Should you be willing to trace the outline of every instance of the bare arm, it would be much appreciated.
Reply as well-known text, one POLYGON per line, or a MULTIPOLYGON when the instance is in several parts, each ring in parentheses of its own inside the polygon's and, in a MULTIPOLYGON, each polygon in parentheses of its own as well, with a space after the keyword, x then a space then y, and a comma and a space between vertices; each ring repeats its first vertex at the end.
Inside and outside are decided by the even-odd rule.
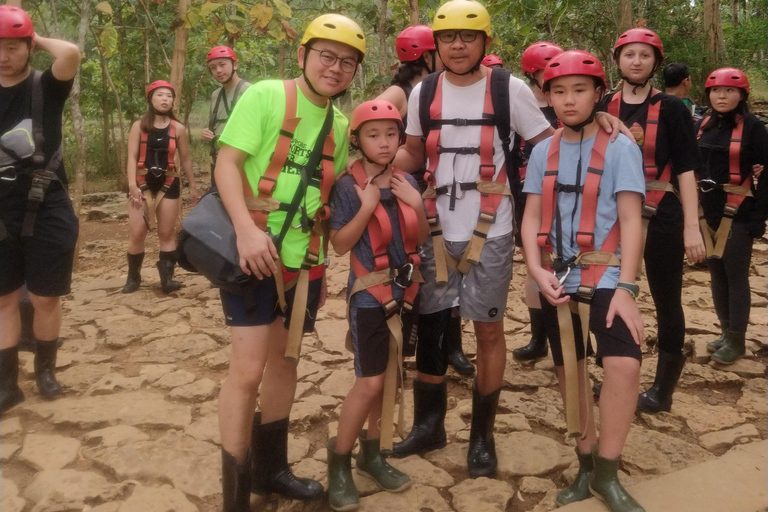
POLYGON ((554 135, 555 131, 551 126, 545 130, 528 141, 530 144, 535 145, 544 140, 554 135))
POLYGON ((560 285, 556 276, 541 266, 541 250, 537 242, 538 232, 541 226, 542 208, 542 196, 538 194, 527 194, 526 204, 522 222, 521 231, 525 259, 529 274, 533 277, 542 293, 550 304, 557 305, 566 303, 569 299, 568 295, 563 295, 564 287, 560 285))
POLYGON ((408 108, 408 104, 405 93, 401 87, 397 86, 390 86, 375 99, 378 99, 388 101, 394 105, 397 108, 401 118, 406 116, 408 108))
POLYGON ((189 183, 190 191, 190 198, 194 206, 197 202, 199 197, 198 192, 194 178, 194 174, 192 164, 189 148, 189 140, 188 133, 183 125, 178 122, 176 126, 177 132, 177 141, 181 164, 189 183))
POLYGON ((128 142, 127 165, 127 179, 130 197, 136 200, 140 200, 141 194, 138 189, 136 180, 138 156, 139 150, 141 129, 140 131, 140 121, 133 122, 133 124, 129 133, 128 142))
POLYGON ((399 148, 397 155, 394 161, 394 165, 402 170, 411 174, 424 166, 426 161, 424 144, 421 137, 408 135, 406 139, 406 143, 399 148))
POLYGON ((34 41, 36 48, 50 54, 54 60, 51 69, 53 76, 60 81, 69 81, 75 76, 79 68, 81 59, 81 54, 79 48, 74 44, 61 40, 43 37, 36 35, 34 41))
POLYGON ((679 193, 682 205, 684 218, 684 242, 686 254, 689 261, 693 263, 703 261, 706 256, 706 251, 699 227, 698 218, 698 196, 696 180, 694 171, 689 171, 678 175, 679 193))
POLYGON ((602 111, 595 114, 595 118, 601 128, 607 133, 611 134, 610 140, 612 142, 616 140, 619 133, 623 133, 632 140, 634 140, 634 136, 621 120, 605 112, 602 111))

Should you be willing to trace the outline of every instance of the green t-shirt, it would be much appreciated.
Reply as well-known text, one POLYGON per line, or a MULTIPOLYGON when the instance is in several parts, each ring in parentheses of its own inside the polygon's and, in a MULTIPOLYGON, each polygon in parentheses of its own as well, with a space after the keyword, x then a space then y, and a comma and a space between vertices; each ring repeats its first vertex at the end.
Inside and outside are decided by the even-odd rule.
MULTIPOLYGON (((268 166, 278 139, 285 112, 285 92, 283 82, 278 80, 263 80, 249 87, 238 101, 218 143, 234 147, 248 154, 244 162, 245 173, 255 196, 258 192, 258 183, 268 166)), ((326 110, 311 103, 297 87, 297 114, 301 119, 295 131, 286 164, 280 172, 273 197, 284 203, 290 203, 300 182, 300 170, 307 162, 325 118, 326 110)), ((290 228, 284 240, 280 255, 284 266, 291 268, 301 267, 311 234, 299 229, 290 228)), ((334 106, 333 134, 335 142, 334 161, 335 175, 341 173, 346 168, 348 157, 348 119, 334 106)), ((310 185, 303 203, 309 217, 313 218, 316 211, 321 205, 319 188, 310 185)), ((280 233, 286 214, 282 211, 275 211, 268 216, 268 227, 272 233, 280 233)), ((292 224, 297 226, 299 219, 298 213, 292 224)))

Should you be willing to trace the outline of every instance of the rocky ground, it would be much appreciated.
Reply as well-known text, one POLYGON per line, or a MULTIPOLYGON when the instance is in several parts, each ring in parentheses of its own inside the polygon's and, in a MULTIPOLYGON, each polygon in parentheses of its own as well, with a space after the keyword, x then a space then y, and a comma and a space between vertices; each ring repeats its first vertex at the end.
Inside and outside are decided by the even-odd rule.
MULTIPOLYGON (((53 402, 41 401, 34 386, 32 354, 22 353, 21 385, 28 399, 7 413, 0 423, 2 511, 183 512, 220 510, 220 462, 216 396, 226 373, 230 348, 217 291, 199 276, 178 272, 184 288, 169 298, 161 294, 155 268, 157 242, 150 234, 141 290, 129 296, 119 293, 125 279, 125 242, 127 235, 122 199, 106 194, 93 206, 81 228, 82 249, 71 295, 64 300, 64 343, 58 359, 59 378, 67 392, 53 402)), ((576 460, 566 429, 551 358, 525 366, 512 359, 511 350, 528 342, 527 311, 521 299, 525 270, 518 256, 504 325, 509 353, 496 430, 499 471, 497 479, 469 480, 465 465, 471 406, 471 380, 449 373, 448 447, 424 456, 392 461, 415 480, 412 489, 399 495, 378 492, 368 480, 358 479, 362 511, 532 511, 543 512, 555 509, 554 494, 574 477, 576 460)), ((719 334, 705 270, 686 268, 683 300, 686 308, 688 361, 671 413, 638 414, 625 448, 622 478, 627 484, 654 478, 722 455, 734 445, 766 438, 766 328, 768 324, 767 247, 763 241, 755 246, 752 277, 752 313, 748 337, 748 357, 724 369, 711 364, 704 345, 719 334)), ((316 333, 305 338, 291 428, 289 458, 296 473, 325 482, 326 439, 335 434, 341 401, 353 383, 352 355, 344 349, 346 260, 335 257, 329 272, 330 299, 319 315, 316 333)), ((639 302, 647 320, 642 385, 650 385, 655 367, 653 307, 645 282, 639 302)), ((259 502, 254 510, 309 512, 330 510, 325 502, 307 504, 271 499, 259 502)), ((466 352, 472 356, 476 350, 471 324, 464 326, 466 352)), ((407 391, 407 424, 412 418, 412 397, 407 391)), ((593 375, 600 377, 600 368, 592 367, 593 375)))

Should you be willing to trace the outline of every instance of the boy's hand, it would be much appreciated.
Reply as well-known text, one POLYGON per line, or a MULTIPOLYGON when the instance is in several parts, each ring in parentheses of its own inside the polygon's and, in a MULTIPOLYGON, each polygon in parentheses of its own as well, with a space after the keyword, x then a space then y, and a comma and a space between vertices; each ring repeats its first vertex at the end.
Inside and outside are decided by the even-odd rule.
POLYGON ((374 183, 369 182, 363 190, 356 183, 354 186, 361 204, 361 209, 370 213, 373 213, 379 203, 381 194, 378 186, 374 183))
POLYGON ((564 293, 564 286, 559 283, 559 279, 551 272, 541 267, 534 269, 530 267, 529 271, 536 282, 541 292, 550 304, 557 306, 567 303, 571 298, 564 293))
POLYGON ((640 346, 644 339, 643 330, 643 322, 641 314, 635 301, 627 291, 623 289, 616 289, 614 296, 610 304, 606 319, 606 327, 611 328, 616 314, 625 322, 636 344, 640 346))
POLYGON ((272 240, 268 234, 258 228, 254 225, 250 226, 247 232, 237 236, 237 248, 240 259, 240 266, 244 273, 248 275, 254 274, 260 280, 266 276, 270 276, 277 272, 277 267, 275 261, 278 257, 276 248, 272 240))
POLYGON ((418 190, 413 187, 407 180, 404 175, 398 174, 394 174, 391 179, 390 185, 393 195, 415 209, 423 208, 423 204, 421 195, 418 190))

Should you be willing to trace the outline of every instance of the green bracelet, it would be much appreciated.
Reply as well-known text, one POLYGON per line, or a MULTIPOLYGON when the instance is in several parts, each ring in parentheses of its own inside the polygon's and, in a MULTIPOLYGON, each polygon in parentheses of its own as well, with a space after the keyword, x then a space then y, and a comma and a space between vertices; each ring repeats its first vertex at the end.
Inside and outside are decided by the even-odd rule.
POLYGON ((640 291, 639 284, 619 281, 616 286, 616 289, 622 289, 628 292, 633 299, 636 299, 640 291))

